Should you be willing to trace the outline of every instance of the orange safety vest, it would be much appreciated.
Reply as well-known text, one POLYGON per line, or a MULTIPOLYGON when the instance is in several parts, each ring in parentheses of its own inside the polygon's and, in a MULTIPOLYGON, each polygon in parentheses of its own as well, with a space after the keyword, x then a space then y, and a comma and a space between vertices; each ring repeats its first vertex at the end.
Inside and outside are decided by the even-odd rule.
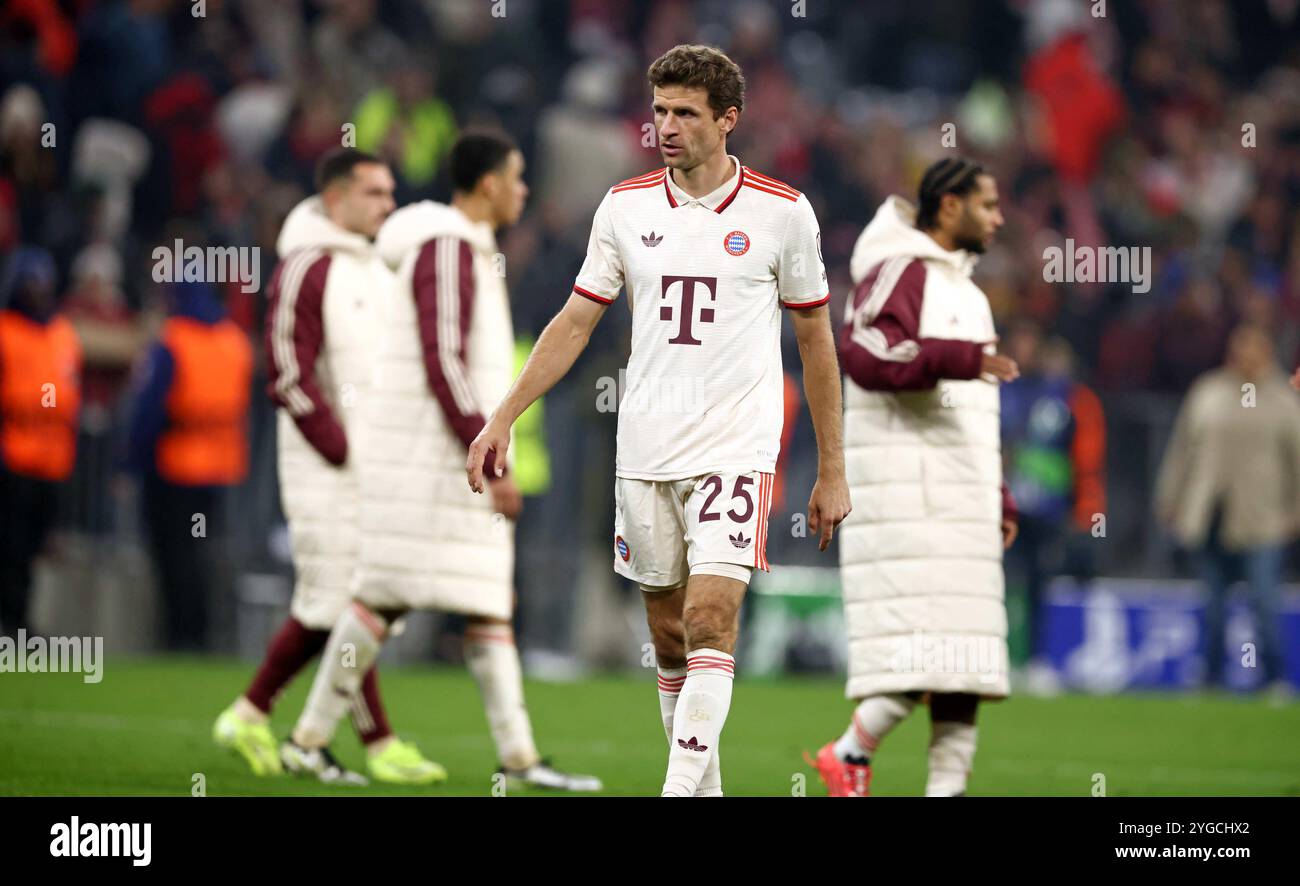
POLYGON ((56 316, 46 324, 40 324, 15 311, 3 309, 0 313, 0 454, 7 469, 15 474, 53 481, 66 480, 72 472, 75 460, 77 419, 80 402, 80 343, 70 322, 61 316, 56 316))
POLYGON ((241 482, 246 477, 248 462, 246 423, 254 354, 245 334, 229 319, 210 325, 188 318, 174 316, 164 323, 161 339, 174 359, 175 371, 165 405, 168 422, 156 446, 156 465, 161 478, 176 485, 229 485, 241 482))

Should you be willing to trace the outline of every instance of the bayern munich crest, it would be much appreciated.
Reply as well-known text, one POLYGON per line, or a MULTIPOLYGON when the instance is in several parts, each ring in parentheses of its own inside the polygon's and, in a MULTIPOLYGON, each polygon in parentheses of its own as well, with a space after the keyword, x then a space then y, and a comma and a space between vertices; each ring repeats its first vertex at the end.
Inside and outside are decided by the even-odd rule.
POLYGON ((629 559, 630 551, 628 546, 624 539, 620 536, 616 536, 615 543, 616 550, 621 558, 626 562, 629 559))
POLYGON ((724 239, 724 248, 730 254, 734 256, 739 256, 745 254, 750 247, 750 241, 747 235, 741 231, 731 231, 724 239))

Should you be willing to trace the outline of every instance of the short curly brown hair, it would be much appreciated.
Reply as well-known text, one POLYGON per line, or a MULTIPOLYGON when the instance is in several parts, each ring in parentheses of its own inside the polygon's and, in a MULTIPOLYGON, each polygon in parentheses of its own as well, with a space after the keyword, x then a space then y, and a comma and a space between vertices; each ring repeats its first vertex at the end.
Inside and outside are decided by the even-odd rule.
POLYGON ((646 77, 653 88, 672 85, 702 88, 707 91, 709 105, 716 119, 732 106, 743 111, 745 79, 739 66, 717 47, 698 44, 681 44, 670 49, 651 64, 646 77))

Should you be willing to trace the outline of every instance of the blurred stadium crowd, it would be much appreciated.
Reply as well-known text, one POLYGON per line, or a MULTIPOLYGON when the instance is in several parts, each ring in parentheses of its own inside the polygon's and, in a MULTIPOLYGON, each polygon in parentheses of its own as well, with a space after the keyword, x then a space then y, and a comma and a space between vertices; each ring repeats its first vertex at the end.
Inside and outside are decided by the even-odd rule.
MULTIPOLYGON (((849 289, 848 257, 859 232, 887 194, 912 195, 922 168, 954 148, 983 162, 998 178, 1008 225, 976 271, 1009 348, 1032 371, 1037 351, 1094 393, 1107 433, 1081 471, 1097 484, 1080 518, 1099 508, 1110 517, 1110 542, 1093 551, 1108 574, 1168 575, 1175 567, 1151 513, 1155 474, 1180 398, 1196 377, 1222 363, 1230 329, 1246 320, 1273 330, 1280 365, 1295 366, 1300 338, 1300 13, 1295 0, 1111 0, 1099 18, 1083 0, 918 0, 910 3, 761 0, 499 0, 8 0, 0 14, 0 304, 18 287, 46 280, 80 336, 85 358, 76 471, 60 491, 60 535, 90 544, 90 561, 138 536, 130 482, 123 480, 133 395, 131 371, 157 333, 170 285, 153 281, 151 250, 160 243, 260 247, 263 283, 270 278, 277 230, 288 210, 310 190, 313 164, 345 135, 392 163, 400 202, 450 196, 442 160, 457 132, 482 123, 505 129, 524 150, 533 195, 523 220, 502 239, 517 332, 533 337, 566 299, 586 246, 592 211, 609 185, 657 166, 644 68, 663 50, 681 41, 715 43, 741 64, 749 81, 745 112, 728 148, 747 164, 805 191, 818 213, 836 320, 849 289), (1054 283, 1044 280, 1043 249, 1069 238, 1080 244, 1153 248, 1153 286, 1139 294, 1130 283, 1054 283)), ((564 651, 573 643, 575 586, 587 572, 579 547, 607 572, 614 416, 597 411, 598 378, 617 376, 629 343, 627 312, 612 311, 576 369, 545 401, 549 483, 529 499, 521 539, 521 572, 540 588, 521 597, 527 644, 564 651)), ((275 496, 273 424, 259 352, 251 417, 249 478, 233 493, 232 561, 251 569, 285 569, 275 496)), ((815 446, 804 414, 784 455, 787 491, 772 521, 786 526, 812 482, 815 446)), ((218 288, 230 315, 260 347, 265 302, 236 283, 218 288)), ((775 562, 820 563, 807 541, 773 533, 770 556, 775 562)))

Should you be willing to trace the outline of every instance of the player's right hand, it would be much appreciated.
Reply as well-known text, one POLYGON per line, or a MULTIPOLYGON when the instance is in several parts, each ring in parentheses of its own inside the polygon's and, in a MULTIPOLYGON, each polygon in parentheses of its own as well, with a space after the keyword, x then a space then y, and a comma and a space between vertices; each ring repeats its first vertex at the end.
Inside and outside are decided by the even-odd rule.
POLYGON ((829 547, 835 529, 848 515, 852 509, 848 484, 842 470, 823 476, 820 472, 815 482, 808 505, 809 527, 814 534, 819 536, 819 550, 823 552, 829 547))
POLYGON ((483 467, 489 451, 495 454, 494 464, 497 478, 501 477, 510 440, 510 430, 508 426, 501 428, 495 421, 490 419, 471 444, 468 451, 466 466, 468 483, 472 491, 481 494, 485 489, 483 467))
POLYGON ((981 364, 981 375, 991 375, 1003 382, 1010 382, 1019 377, 1019 371, 1017 363, 1011 358, 998 354, 983 354, 981 364))

